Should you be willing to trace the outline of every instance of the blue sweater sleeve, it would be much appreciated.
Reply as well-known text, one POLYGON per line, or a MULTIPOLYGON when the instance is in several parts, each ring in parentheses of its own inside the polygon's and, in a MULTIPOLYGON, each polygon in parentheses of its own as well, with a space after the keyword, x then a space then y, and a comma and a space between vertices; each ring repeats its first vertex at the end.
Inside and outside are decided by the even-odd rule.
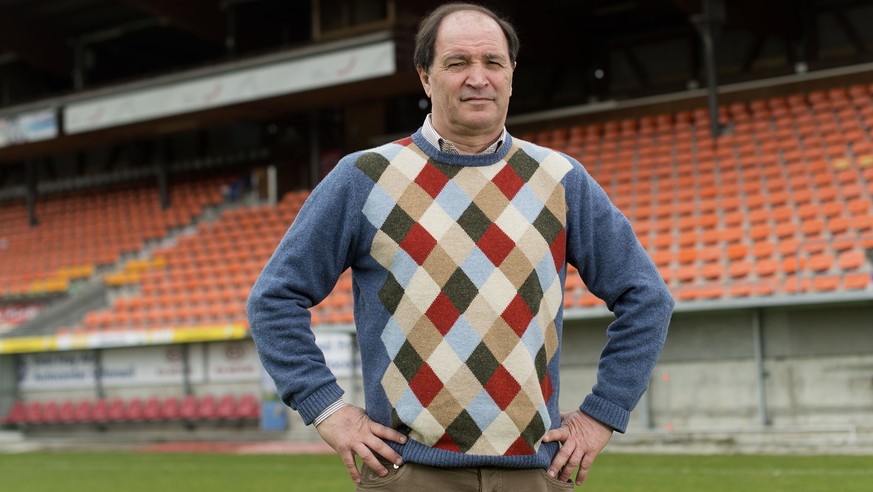
POLYGON ((286 404, 299 412, 305 423, 309 424, 329 405, 344 394, 325 362, 323 354, 316 344, 308 309, 323 300, 331 291, 342 272, 350 265, 355 243, 359 210, 354 207, 354 192, 349 177, 351 155, 340 162, 335 169, 314 189, 254 285, 247 303, 247 309, 252 335, 263 365, 274 381, 281 397, 286 404))
POLYGON ((601 354, 597 377, 597 382, 580 407, 582 411, 620 432, 625 432, 631 412, 648 386, 650 376, 665 341, 674 302, 658 271, 637 239, 628 220, 609 200, 606 194, 582 166, 574 162, 574 168, 567 176, 568 223, 567 228, 567 261, 576 267, 589 290, 604 301, 617 318, 607 328, 608 341, 601 354))

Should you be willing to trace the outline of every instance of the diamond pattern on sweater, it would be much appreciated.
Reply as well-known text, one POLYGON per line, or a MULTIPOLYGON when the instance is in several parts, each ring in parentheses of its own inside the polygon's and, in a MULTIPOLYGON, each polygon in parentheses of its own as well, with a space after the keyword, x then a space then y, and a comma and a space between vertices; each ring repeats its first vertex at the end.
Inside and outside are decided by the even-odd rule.
POLYGON ((506 159, 494 165, 463 167, 432 162, 408 139, 390 157, 364 152, 356 165, 374 182, 362 214, 377 231, 371 249, 372 258, 389 271, 378 295, 390 318, 381 335, 390 362, 381 381, 391 405, 393 424, 410 426, 412 438, 435 448, 482 455, 514 455, 535 453, 546 430, 551 426, 546 404, 554 396, 548 367, 559 347, 554 321, 561 309, 563 293, 559 273, 563 267, 565 202, 560 181, 570 168, 569 161, 548 156, 539 162, 517 147, 511 148, 506 159))

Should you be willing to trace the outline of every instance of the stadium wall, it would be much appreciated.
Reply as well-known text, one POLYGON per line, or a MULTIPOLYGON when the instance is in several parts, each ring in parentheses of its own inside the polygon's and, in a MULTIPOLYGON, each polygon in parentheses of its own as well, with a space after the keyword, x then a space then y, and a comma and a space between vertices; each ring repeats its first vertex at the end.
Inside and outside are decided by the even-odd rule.
MULTIPOLYGON (((675 314, 665 348, 652 377, 649 390, 634 413, 629 432, 668 431, 695 433, 742 432, 752 429, 762 429, 818 432, 823 428, 842 428, 856 432, 870 432, 873 428, 873 339, 870 332, 873 307, 868 303, 859 305, 796 307, 675 314), (756 323, 761 329, 756 335, 756 323)), ((562 408, 569 408, 595 384, 596 362, 606 341, 605 330, 608 320, 585 320, 568 323, 565 327, 562 360, 562 408)))
MULTIPOLYGON (((677 313, 673 319, 665 349, 653 375, 649 388, 633 415, 627 438, 676 433, 695 435, 746 433, 758 429, 770 431, 813 432, 830 429, 855 435, 873 432, 873 339, 870 335, 873 306, 867 303, 808 307, 802 306, 677 313)), ((188 389, 195 395, 257 393, 268 401, 270 385, 265 379, 250 339, 237 341, 131 348, 110 348, 99 350, 105 380, 98 386, 106 398, 181 395, 188 389), (190 368, 188 381, 181 377, 178 352, 187 345, 190 368)), ((76 384, 33 381, 35 361, 61 361, 60 366, 90 365, 90 351, 77 351, 0 356, 0 390, 8 403, 13 394, 27 401, 87 398, 96 395, 93 379, 76 384)), ((596 382, 596 365, 606 338, 607 317, 566 321, 562 357, 562 409, 573 409, 596 382)), ((364 406, 357 356, 353 358, 354 345, 337 334, 326 338, 328 358, 346 392, 346 400, 364 406)), ((273 433, 274 437, 308 441, 318 439, 313 428, 305 426, 295 412, 281 407, 289 427, 273 433)))

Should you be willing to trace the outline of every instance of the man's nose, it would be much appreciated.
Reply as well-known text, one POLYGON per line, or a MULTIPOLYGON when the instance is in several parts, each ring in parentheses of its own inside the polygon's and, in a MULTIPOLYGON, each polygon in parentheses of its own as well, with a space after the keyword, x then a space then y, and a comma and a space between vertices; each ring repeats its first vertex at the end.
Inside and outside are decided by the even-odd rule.
POLYGON ((473 64, 470 68, 466 81, 467 85, 477 88, 483 87, 488 85, 488 79, 486 75, 486 70, 484 66, 480 64, 473 64))

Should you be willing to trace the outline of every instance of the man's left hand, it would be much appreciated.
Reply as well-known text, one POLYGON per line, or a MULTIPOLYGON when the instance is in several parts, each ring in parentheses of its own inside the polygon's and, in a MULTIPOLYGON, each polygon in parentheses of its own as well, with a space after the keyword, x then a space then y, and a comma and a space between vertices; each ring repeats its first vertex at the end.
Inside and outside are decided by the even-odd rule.
POLYGON ((543 442, 561 442, 561 447, 550 466, 548 470, 549 475, 563 481, 568 481, 576 472, 576 485, 581 486, 586 478, 595 458, 606 445, 612 436, 613 429, 577 409, 573 412, 561 414, 562 426, 548 431, 543 438, 543 442))

